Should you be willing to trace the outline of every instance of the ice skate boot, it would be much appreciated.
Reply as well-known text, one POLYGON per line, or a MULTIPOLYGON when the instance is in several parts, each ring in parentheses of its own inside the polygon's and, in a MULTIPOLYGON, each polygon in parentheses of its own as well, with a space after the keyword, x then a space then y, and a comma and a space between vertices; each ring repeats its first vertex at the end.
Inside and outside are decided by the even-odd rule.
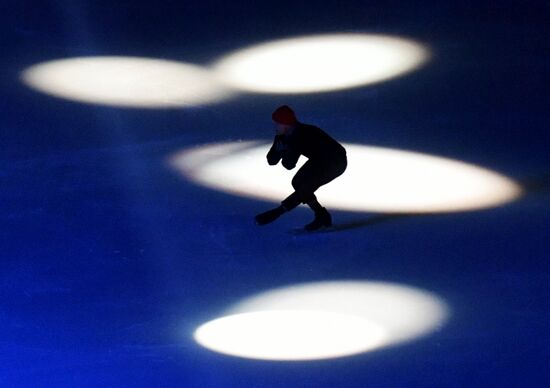
POLYGON ((304 229, 307 231, 315 231, 319 229, 325 227, 332 227, 332 218, 329 212, 324 208, 320 210, 315 212, 315 217, 313 221, 305 226, 304 229))

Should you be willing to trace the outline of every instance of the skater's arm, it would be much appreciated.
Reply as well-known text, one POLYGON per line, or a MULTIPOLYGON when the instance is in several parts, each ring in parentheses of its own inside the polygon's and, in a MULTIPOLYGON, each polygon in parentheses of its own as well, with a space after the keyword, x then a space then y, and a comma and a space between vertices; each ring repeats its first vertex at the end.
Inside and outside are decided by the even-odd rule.
POLYGON ((267 155, 267 160, 269 165, 276 165, 281 159, 282 158, 283 146, 281 138, 279 136, 275 136, 275 138, 273 144, 270 149, 267 155))

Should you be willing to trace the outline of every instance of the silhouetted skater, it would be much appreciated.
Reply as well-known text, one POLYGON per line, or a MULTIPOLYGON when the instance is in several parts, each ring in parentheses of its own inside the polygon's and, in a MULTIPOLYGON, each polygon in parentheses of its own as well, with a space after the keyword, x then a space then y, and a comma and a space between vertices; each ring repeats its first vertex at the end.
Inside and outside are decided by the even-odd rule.
POLYGON ((267 155, 267 160, 270 165, 276 165, 282 158, 282 164, 288 171, 295 167, 301 154, 309 159, 298 171, 292 180, 292 185, 295 191, 288 197, 282 201, 281 206, 255 216, 257 225, 264 225, 274 221, 284 213, 293 209, 301 203, 307 204, 315 213, 314 221, 305 226, 305 230, 312 231, 332 226, 332 219, 330 213, 318 202, 314 192, 320 187, 328 183, 343 173, 347 166, 346 152, 343 146, 318 127, 299 122, 291 108, 285 105, 276 109, 272 114, 272 118, 276 125, 276 135, 273 143, 267 155))

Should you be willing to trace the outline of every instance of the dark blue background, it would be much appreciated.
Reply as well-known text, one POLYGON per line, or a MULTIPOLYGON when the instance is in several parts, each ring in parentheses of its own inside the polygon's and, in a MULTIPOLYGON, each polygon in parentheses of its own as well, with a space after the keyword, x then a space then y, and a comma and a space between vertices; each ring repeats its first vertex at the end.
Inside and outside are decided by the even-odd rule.
POLYGON ((549 124, 550 4, 540 1, 405 2, 399 1, 146 1, 4 1, 0 7, 1 34, 0 113, 0 385, 7 386, 95 387, 100 386, 248 387, 545 386, 549 381, 550 301, 549 227, 550 145, 549 124), (263 229, 253 225, 253 215, 266 209, 268 204, 199 188, 166 168, 165 157, 178 150, 213 141, 271 139, 271 110, 284 102, 294 107, 302 120, 321 126, 341 141, 413 150, 462 160, 497 170, 523 183, 528 191, 523 199, 499 208, 468 213, 403 217, 369 223, 377 214, 334 212, 338 223, 367 221, 362 226, 337 233, 292 236, 287 231, 310 220, 308 210, 300 210, 263 229), (129 55, 179 60, 205 65, 233 50, 273 39, 329 32, 372 32, 403 36, 423 42, 433 50, 433 60, 421 70, 388 82, 341 92, 297 96, 241 95, 237 99, 195 109, 147 110, 101 107, 67 101, 34 92, 19 82, 19 72, 34 63, 82 55, 129 55), (301 282, 339 279, 381 280, 411 285, 437 293, 449 303, 453 315, 443 330, 412 343, 359 356, 319 362, 277 363, 230 358, 198 347, 190 337, 194 328, 241 298, 271 288, 301 282))

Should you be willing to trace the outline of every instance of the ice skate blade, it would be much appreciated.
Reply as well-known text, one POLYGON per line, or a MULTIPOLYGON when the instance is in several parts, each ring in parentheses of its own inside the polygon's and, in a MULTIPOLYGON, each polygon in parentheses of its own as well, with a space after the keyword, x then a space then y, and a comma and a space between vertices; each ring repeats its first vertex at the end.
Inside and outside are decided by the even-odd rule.
POLYGON ((334 226, 328 226, 330 227, 325 226, 315 230, 308 230, 303 227, 301 228, 296 228, 291 230, 290 233, 296 235, 301 235, 314 234, 325 233, 334 232, 338 230, 334 226))

